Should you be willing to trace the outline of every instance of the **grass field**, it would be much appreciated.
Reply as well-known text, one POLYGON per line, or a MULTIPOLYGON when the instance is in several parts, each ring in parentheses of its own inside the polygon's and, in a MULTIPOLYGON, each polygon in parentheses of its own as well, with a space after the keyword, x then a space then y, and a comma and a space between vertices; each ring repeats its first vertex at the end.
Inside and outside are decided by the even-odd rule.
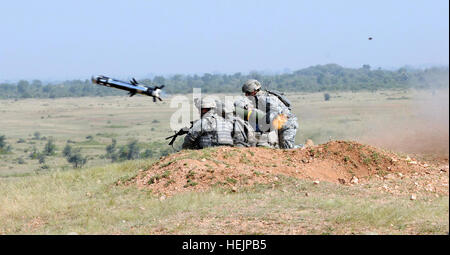
POLYGON ((150 146, 154 142, 163 142, 163 137, 168 136, 170 132, 169 128, 163 124, 167 117, 173 110, 168 107, 166 102, 155 106, 148 98, 140 97, 130 98, 116 97, 106 98, 79 98, 34 100, 1 101, 1 134, 6 136, 7 142, 13 146, 13 153, 1 155, 0 175, 21 174, 33 172, 39 168, 39 163, 27 157, 34 145, 38 150, 42 149, 50 136, 54 139, 58 149, 56 156, 49 157, 46 163, 52 169, 67 169, 72 167, 61 155, 62 150, 68 140, 73 141, 72 146, 82 148, 82 154, 89 155, 88 166, 105 164, 110 161, 101 157, 105 153, 105 149, 112 139, 116 139, 118 144, 124 144, 131 139, 138 139, 142 147, 150 146), (39 132, 41 136, 48 139, 34 139, 34 132, 39 132), (18 164, 16 159, 21 157, 25 160, 25 164, 18 164), (26 143, 16 143, 20 139, 24 139, 26 143), (92 140, 85 138, 92 135, 92 140))
MULTIPOLYGON (((114 137, 120 145, 137 138, 141 149, 150 148, 156 152, 170 148, 164 138, 172 134, 168 124, 170 115, 178 109, 169 107, 169 101, 155 104, 147 97, 124 97, 0 100, 0 135, 6 135, 6 142, 12 146, 12 152, 0 155, 0 234, 66 234, 74 232, 80 234, 373 234, 449 234, 448 195, 423 194, 412 202, 408 194, 393 195, 369 186, 348 186, 322 182, 318 186, 309 181, 280 176, 276 183, 258 185, 234 192, 218 187, 206 192, 188 192, 166 198, 132 186, 115 185, 118 180, 125 180, 135 175, 139 169, 145 169, 157 160, 159 153, 153 158, 111 164, 104 156, 106 147, 114 137), (87 165, 80 169, 74 169, 62 155, 62 149, 68 140, 89 158, 87 165), (42 169, 42 164, 28 156, 34 145, 40 151, 50 137, 56 142, 57 152, 46 160, 47 169, 42 169), (40 132, 40 138, 36 139, 35 132, 40 132)), ((299 117, 300 127, 296 139, 296 143, 303 143, 310 137, 316 144, 338 139, 354 140, 392 149, 399 152, 437 158, 448 165, 448 90, 435 92, 427 91, 395 91, 330 93, 331 99, 325 102, 323 93, 288 95, 294 104, 293 112, 299 117)))
MULTIPOLYGON (((114 137, 120 146, 133 139, 137 139, 142 149, 151 148, 157 158, 162 150, 172 151, 164 137, 174 134, 169 125, 170 117, 178 108, 170 108, 170 98, 163 102, 153 103, 150 98, 142 96, 130 97, 98 97, 46 99, 0 100, 0 135, 5 135, 7 141, 13 148, 11 153, 0 155, 0 176, 16 176, 43 171, 37 159, 29 159, 30 152, 35 146, 40 152, 48 140, 34 139, 34 134, 38 131, 43 139, 53 138, 57 146, 57 155, 48 157, 45 164, 51 170, 73 168, 60 153, 68 140, 72 141, 71 146, 82 148, 81 154, 88 156, 87 166, 99 166, 111 161, 103 157, 106 147, 114 137), (93 139, 86 139, 89 135, 93 139)), ((425 149, 435 148, 426 152, 432 155, 441 154, 448 154, 448 90, 433 93, 429 91, 395 91, 330 93, 331 99, 325 102, 323 93, 300 93, 288 95, 294 105, 293 112, 298 116, 300 128, 297 133, 296 143, 304 143, 307 138, 312 139, 316 144, 338 139, 353 140, 390 148, 408 153, 421 152, 425 149), (439 133, 431 137, 430 132, 439 133)), ((183 139, 179 138, 178 145, 183 139)))
POLYGON ((382 193, 375 189, 358 186, 352 187, 329 183, 314 184, 308 181, 280 177, 278 182, 265 185, 259 185, 235 192, 226 189, 216 188, 206 192, 189 192, 166 198, 156 196, 147 190, 140 190, 133 186, 116 186, 115 182, 120 179, 126 179, 136 174, 136 170, 148 167, 153 162, 139 160, 86 169, 79 171, 58 171, 45 175, 3 179, 0 180, 0 234, 68 234, 74 232, 78 234, 445 234, 449 232, 448 209, 448 196, 425 195, 412 202, 407 195, 400 196, 382 193))

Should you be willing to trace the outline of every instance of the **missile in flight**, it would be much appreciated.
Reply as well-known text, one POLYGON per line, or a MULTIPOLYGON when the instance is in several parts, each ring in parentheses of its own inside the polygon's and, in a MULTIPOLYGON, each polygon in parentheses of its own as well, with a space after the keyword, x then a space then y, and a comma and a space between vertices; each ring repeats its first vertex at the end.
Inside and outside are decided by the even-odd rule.
POLYGON ((152 87, 140 84, 133 78, 128 82, 121 81, 116 79, 111 78, 101 75, 91 77, 92 83, 108 87, 112 87, 118 89, 124 90, 129 92, 130 97, 136 94, 140 94, 153 97, 153 103, 158 99, 162 101, 160 94, 165 85, 158 86, 152 87))

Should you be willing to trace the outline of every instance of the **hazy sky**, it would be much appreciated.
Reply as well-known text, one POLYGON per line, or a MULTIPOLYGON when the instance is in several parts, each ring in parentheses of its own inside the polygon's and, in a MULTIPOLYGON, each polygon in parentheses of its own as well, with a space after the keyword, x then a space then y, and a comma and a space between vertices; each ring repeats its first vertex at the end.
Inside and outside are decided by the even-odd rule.
POLYGON ((295 70, 318 64, 334 63, 348 67, 359 67, 363 64, 369 64, 373 67, 391 68, 406 65, 419 66, 442 65, 449 66, 449 6, 447 0, 436 0, 310 1, 236 1, 232 0, 222 1, 154 1, 148 0, 110 1, 55 1, 46 0, 34 1, 2 1, 0 9, 0 80, 33 79, 54 80, 61 79, 88 78, 94 74, 103 74, 118 78, 134 76, 141 78, 154 74, 195 73, 215 72, 226 73, 257 71, 281 71, 287 68, 295 70), (370 35, 374 40, 367 40, 370 35))

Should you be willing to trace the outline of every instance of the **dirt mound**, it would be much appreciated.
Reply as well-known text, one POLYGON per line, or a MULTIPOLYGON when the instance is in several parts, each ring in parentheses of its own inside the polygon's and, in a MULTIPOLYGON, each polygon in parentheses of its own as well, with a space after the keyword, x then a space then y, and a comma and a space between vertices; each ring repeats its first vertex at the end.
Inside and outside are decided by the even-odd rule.
POLYGON ((370 146, 348 141, 333 141, 325 144, 300 149, 286 150, 262 148, 247 148, 219 147, 195 151, 191 150, 182 151, 163 158, 146 170, 140 170, 138 174, 126 184, 149 189, 156 193, 168 195, 189 190, 204 190, 216 185, 229 186, 232 190, 236 190, 243 186, 248 186, 258 183, 272 183, 278 181, 278 176, 282 175, 316 181, 326 181, 348 185, 364 183, 373 177, 378 178, 395 175, 402 176, 414 173, 423 172, 429 167, 426 163, 422 163, 408 157, 402 158, 394 153, 386 151, 370 146))

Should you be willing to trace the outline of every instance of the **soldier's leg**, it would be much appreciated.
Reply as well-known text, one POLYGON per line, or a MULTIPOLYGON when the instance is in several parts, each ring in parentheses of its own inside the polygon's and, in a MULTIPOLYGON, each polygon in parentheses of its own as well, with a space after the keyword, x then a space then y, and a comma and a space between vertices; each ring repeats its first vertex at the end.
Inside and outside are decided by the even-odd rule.
POLYGON ((288 120, 286 127, 282 129, 279 133, 279 144, 280 148, 287 149, 291 149, 295 147, 295 138, 298 126, 297 119, 295 118, 291 118, 293 119, 288 120))
POLYGON ((295 137, 297 130, 297 128, 293 127, 292 128, 286 129, 283 130, 279 135, 279 142, 280 148, 285 149, 290 149, 294 148, 295 144, 295 137))

